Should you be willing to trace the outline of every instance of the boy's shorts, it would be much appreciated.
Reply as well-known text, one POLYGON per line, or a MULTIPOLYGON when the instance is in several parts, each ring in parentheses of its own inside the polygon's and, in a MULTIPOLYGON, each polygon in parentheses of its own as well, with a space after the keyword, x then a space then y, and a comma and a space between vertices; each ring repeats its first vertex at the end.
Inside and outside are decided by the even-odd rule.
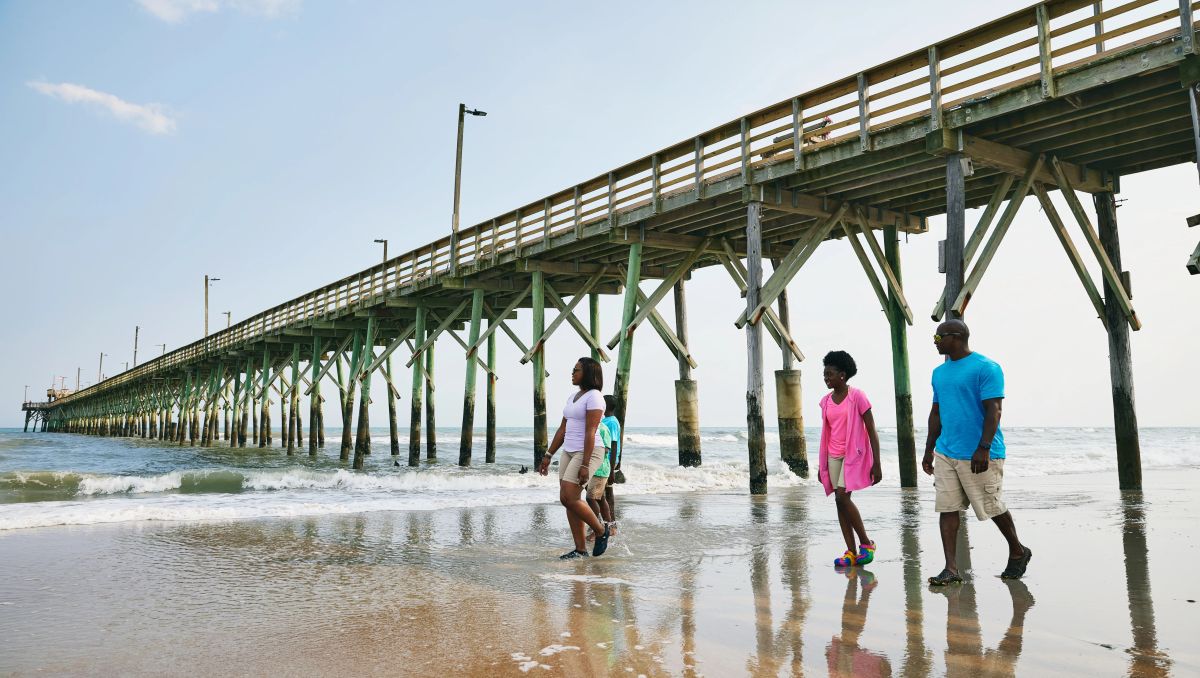
POLYGON ((964 511, 970 504, 979 520, 988 520, 1004 513, 1008 510, 1002 499, 1002 487, 1004 459, 990 459, 987 471, 976 474, 971 471, 971 460, 952 459, 939 452, 935 452, 934 469, 934 483, 936 492, 935 511, 941 513, 964 511))
POLYGON ((608 477, 593 476, 589 482, 587 488, 587 493, 589 498, 597 500, 602 499, 609 479, 608 477))

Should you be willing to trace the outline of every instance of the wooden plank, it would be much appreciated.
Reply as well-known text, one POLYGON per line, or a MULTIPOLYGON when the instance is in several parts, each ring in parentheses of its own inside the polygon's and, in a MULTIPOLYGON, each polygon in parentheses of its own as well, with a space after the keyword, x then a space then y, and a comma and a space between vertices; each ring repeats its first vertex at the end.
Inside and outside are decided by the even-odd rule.
MULTIPOLYGON (((963 265, 968 266, 973 258, 1000 206, 1016 178, 1012 175, 1006 173, 1002 177, 970 237, 965 246, 963 260, 963 265)), ((945 303, 946 291, 945 286, 939 298, 931 315, 932 319, 936 321, 943 317, 945 303)))
MULTIPOLYGON (((603 270, 590 277, 584 285, 583 289, 574 295, 570 303, 561 309, 558 315, 544 331, 541 336, 534 337, 531 348, 519 359, 520 364, 525 364, 543 347, 545 342, 564 321, 573 316, 574 308, 586 297, 601 279, 603 270)), ((546 282, 542 284, 548 292, 550 285, 546 282)))
POLYGON ((465 299, 446 315, 442 321, 424 340, 416 349, 406 364, 407 367, 411 367, 414 361, 418 360, 423 352, 436 341, 437 337, 451 325, 456 320, 458 315, 471 303, 470 299, 465 299))
POLYGON ((1033 189, 1046 215, 1048 220, 1096 311, 1100 321, 1107 327, 1104 308, 1104 303, 1086 266, 1068 233, 1062 220, 1043 185, 1034 181, 1033 189))
POLYGON ((871 150, 870 137, 869 91, 866 73, 860 72, 857 76, 858 104, 859 132, 860 150, 865 153, 871 150))
POLYGON ((380 367, 394 351, 404 344, 404 342, 412 336, 415 330, 416 326, 414 322, 398 335, 396 339, 388 344, 381 353, 363 372, 373 372, 379 369, 380 367))
POLYGON ((773 272, 758 296, 762 300, 752 309, 745 310, 734 323, 740 329, 749 321, 756 324, 766 309, 772 305, 783 290, 849 208, 849 203, 842 203, 833 213, 811 228, 806 237, 795 244, 791 251, 782 259, 781 268, 773 272))
MULTIPOLYGON (((826 218, 839 209, 840 202, 827 198, 783 189, 778 196, 764 195, 762 201, 765 207, 771 210, 822 218, 826 218)), ((890 225, 896 225, 903 231, 911 233, 922 233, 927 231, 927 226, 923 217, 888 209, 867 206, 867 227, 880 229, 890 225)))
POLYGON ((1185 54, 1196 54, 1196 47, 1194 35, 1194 24, 1192 4, 1191 0, 1179 0, 1180 16, 1180 25, 1181 43, 1182 49, 1185 54))
MULTIPOLYGON (((900 283, 893 271, 884 252, 871 232, 863 228, 860 224, 865 220, 861 214, 859 221, 853 225, 854 229, 861 232, 891 292, 892 298, 897 302, 908 325, 913 325, 913 316, 900 283)), ((863 209, 860 205, 856 207, 860 213, 863 209)), ((888 304, 884 303, 884 309, 887 313, 888 304)))
POLYGON ((1041 94, 1044 99, 1049 99, 1056 96, 1052 59, 1052 51, 1049 23, 1049 14, 1045 2, 1037 5, 1035 9, 1038 34, 1037 42, 1039 51, 1041 94))
POLYGON ((1062 166, 1055 157, 1050 159, 1051 171, 1058 179, 1060 190, 1084 235, 1086 241, 1100 265, 1102 275, 1107 284, 1114 292, 1115 299, 1125 316, 1131 328, 1136 331, 1140 329, 1141 325, 1119 275, 1105 252, 1102 244, 1087 214, 1071 186, 1062 166))
MULTIPOLYGON (((496 315, 492 309, 485 301, 484 306, 484 311, 489 315, 489 331, 493 323, 502 330, 522 353, 527 352, 528 348, 503 319, 507 314, 496 315)), ((477 350, 478 346, 473 346, 472 349, 477 350)), ((490 335, 490 331, 486 334, 490 335)), ((485 338, 481 335, 481 339, 485 338)), ((532 283, 530 289, 532 289, 532 283)))
MULTIPOLYGON (((1034 161, 1035 155, 1027 151, 969 135, 963 134, 961 152, 971 158, 978 165, 989 167, 1020 176, 1034 161)), ((1092 193, 1112 190, 1112 184, 1097 170, 1083 167, 1064 161, 1059 161, 1066 175, 1071 177, 1076 190, 1092 193)), ((926 151, 937 155, 945 155, 956 151, 955 135, 948 130, 940 130, 926 136, 926 151)), ((1058 181, 1050 169, 1044 166, 1033 179, 1048 186, 1059 186, 1058 181)))
MULTIPOLYGON (((581 321, 572 314, 567 316, 567 320, 580 336, 589 346, 593 353, 593 358, 608 363, 611 359, 597 338, 596 333, 584 327, 581 321)), ((547 297, 551 304, 560 310, 567 307, 562 298, 548 282, 546 288, 547 297)), ((598 327, 598 304, 593 302, 598 301, 598 296, 593 293, 589 293, 590 303, 591 318, 598 327)))
POLYGON ((488 326, 481 334, 480 337, 467 348, 467 354, 472 355, 476 352, 479 346, 498 328, 505 325, 504 321, 521 303, 530 293, 532 288, 531 282, 521 293, 515 296, 508 306, 504 308, 500 314, 495 314, 485 301, 484 304, 484 310, 490 315, 488 326))
MULTIPOLYGON (((791 335, 788 327, 773 309, 768 308, 764 313, 767 323, 767 329, 782 351, 789 353, 801 362, 806 358, 791 335)), ((735 283, 741 295, 745 296, 746 290, 745 280, 749 273, 729 246, 726 256, 718 256, 719 259, 735 283)), ((723 240, 723 244, 728 244, 728 240, 723 240)))
POLYGON ((943 128, 943 119, 941 99, 941 84, 939 48, 935 45, 929 47, 927 51, 929 88, 930 92, 930 113, 929 130, 935 130, 943 128))
POLYGON ((701 243, 681 262, 676 266, 674 272, 662 281, 658 287, 648 298, 648 304, 639 309, 628 326, 622 328, 607 344, 609 349, 616 348, 621 340, 622 335, 631 334, 673 287, 676 283, 686 275, 692 266, 708 249, 712 242, 712 238, 703 238, 701 243))
POLYGON ((793 165, 795 172, 803 171, 804 165, 803 134, 803 106, 801 97, 794 97, 792 100, 792 137, 793 165))
MULTIPOLYGON (((747 388, 746 392, 748 435, 748 457, 751 494, 760 495, 767 492, 767 470, 765 454, 765 429, 762 403, 763 389, 761 323, 753 322, 745 329, 747 358, 747 388)), ((757 317, 760 313, 757 309, 763 302, 759 294, 762 283, 762 260, 760 226, 761 203, 752 202, 747 205, 747 221, 746 232, 748 255, 748 271, 746 304, 748 317, 757 317)), ((774 303, 772 298, 767 305, 774 303)))
POLYGON ((693 369, 699 366, 691 355, 690 350, 684 342, 671 330, 662 317, 652 306, 648 305, 648 297, 639 289, 635 289, 639 307, 650 309, 647 317, 651 325, 677 360, 687 362, 693 369))
POLYGON ((1009 202, 1005 211, 975 264, 951 307, 961 317, 967 302, 977 287, 984 273, 989 265, 1023 201, 1031 188, 1032 184, 1041 171, 1045 158, 1039 154, 1026 172, 1009 202))
MULTIPOLYGON (((352 339, 352 335, 347 335, 327 360, 325 365, 316 377, 312 380, 314 385, 319 383, 328 373, 330 369, 340 358, 346 349, 352 339)), ((310 386, 304 393, 306 396, 312 393, 314 386, 310 386)))
POLYGON ((886 313, 888 308, 888 298, 862 246, 857 237, 857 233, 850 228, 843 219, 840 223, 841 229, 845 235, 862 267, 881 305, 881 309, 886 313))

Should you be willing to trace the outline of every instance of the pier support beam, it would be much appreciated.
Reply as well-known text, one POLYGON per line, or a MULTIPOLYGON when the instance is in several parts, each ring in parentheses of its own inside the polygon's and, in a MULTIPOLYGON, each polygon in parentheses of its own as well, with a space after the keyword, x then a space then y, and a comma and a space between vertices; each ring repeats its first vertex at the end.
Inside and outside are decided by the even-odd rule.
POLYGON ((299 414, 300 374, 300 345, 294 343, 291 364, 291 388, 287 391, 289 404, 288 428, 286 438, 287 455, 293 455, 298 442, 299 434, 299 424, 298 420, 299 414))
POLYGON ((371 453, 371 445, 369 419, 369 408, 371 401, 370 392, 373 370, 362 368, 370 363, 374 362, 374 348, 377 324, 375 316, 368 316, 368 323, 359 358, 350 374, 360 383, 360 399, 356 441, 353 462, 353 469, 362 471, 365 461, 365 456, 371 453))
POLYGON ((548 448, 545 382, 545 352, 542 338, 545 331, 545 287, 544 272, 535 270, 532 274, 532 334, 534 338, 534 351, 532 357, 533 387, 533 411, 534 425, 533 438, 534 442, 533 457, 533 464, 535 468, 539 465, 548 448))
MULTIPOLYGON (((466 357, 466 370, 464 392, 463 414, 460 439, 459 466, 469 466, 472 458, 476 389, 477 365, 474 351, 468 351, 466 357)), ((472 301, 468 345, 473 345, 478 341, 482 319, 484 295, 483 289, 474 289, 472 293, 472 301)))
POLYGON ((339 455, 340 461, 346 461, 350 459, 350 454, 354 447, 353 424, 356 379, 362 354, 363 341, 358 331, 355 331, 351 342, 352 350, 350 364, 346 372, 342 415, 343 425, 341 444, 339 455))
MULTIPOLYGON (((1136 416, 1129 335, 1130 327, 1125 314, 1107 277, 1103 277, 1104 308, 1107 325, 1111 385, 1118 464, 1119 485, 1121 490, 1142 490, 1142 477, 1139 436, 1136 416)), ((1121 274, 1120 250, 1114 194, 1110 192, 1095 193, 1093 199, 1098 218, 1099 237, 1104 250, 1116 271, 1121 274)))
POLYGON ((385 373, 387 377, 388 384, 387 393, 388 401, 390 452, 391 456, 396 457, 400 455, 396 391, 394 386, 392 364, 392 360, 390 356, 386 359, 385 368, 385 373))
POLYGON ((320 411, 321 407, 320 380, 323 338, 314 336, 310 365, 312 386, 309 396, 310 425, 309 432, 309 456, 315 456, 320 445, 321 416, 320 411))
MULTIPOLYGON (((901 487, 914 489, 917 485, 917 465, 907 337, 907 324, 897 295, 889 290, 888 316, 890 327, 896 418, 897 441, 901 487)), ((884 227, 884 243, 886 259, 897 282, 903 285, 899 250, 898 229, 893 225, 884 227)))
POLYGON ((270 413, 269 409, 271 376, 270 353, 269 349, 264 349, 263 358, 260 396, 261 400, 261 406, 260 410, 261 418, 259 433, 260 433, 258 446, 261 448, 269 445, 271 437, 270 426, 270 413))
POLYGON ((487 337, 487 363, 488 367, 486 393, 486 428, 485 463, 495 463, 496 445, 496 340, 494 332, 487 337))
POLYGON ((963 315, 953 309, 964 284, 965 212, 965 179, 964 166, 965 156, 960 153, 949 153, 946 157, 946 218, 947 232, 944 248, 945 274, 946 280, 943 298, 946 319, 961 319, 963 315))
MULTIPOLYGON (((788 345, 781 343, 783 369, 775 372, 777 415, 781 459, 787 464, 791 472, 803 478, 809 478, 809 469, 802 411, 802 400, 801 371, 794 368, 794 356, 788 345)), ((786 288, 778 297, 778 316, 781 328, 790 335, 790 313, 786 288)), ((782 263, 778 260, 773 260, 773 266, 776 270, 782 263)))
MULTIPOLYGON (((416 467, 420 464, 423 383, 423 371, 419 362, 420 356, 416 355, 413 360, 412 369, 412 389, 410 407, 410 425, 408 465, 416 467)), ((414 345, 418 346, 425 341, 425 330, 427 310, 424 306, 418 306, 416 310, 415 328, 413 337, 414 345)))
POLYGON ((762 280, 761 202, 752 201, 747 204, 747 267, 748 271, 746 296, 747 312, 749 320, 745 328, 747 352, 747 389, 746 393, 749 475, 751 494, 759 495, 767 493, 767 469, 765 455, 765 426, 762 408, 763 392, 763 379, 762 328, 761 321, 752 313, 759 305, 762 280))
POLYGON ((435 366, 435 352, 436 340, 425 349, 424 361, 425 365, 425 424, 426 446, 426 459, 432 461, 437 459, 436 405, 435 391, 436 387, 434 372, 435 366))
MULTIPOLYGON (((619 449, 624 449, 623 441, 626 434, 626 419, 633 344, 633 337, 631 331, 623 331, 620 338, 616 377, 613 390, 616 403, 615 414, 620 424, 621 445, 619 449)), ((636 316, 641 269, 642 243, 636 242, 630 245, 627 269, 621 328, 628 328, 636 316)))
MULTIPOLYGON (((678 360, 679 378, 675 383, 677 419, 678 462, 681 467, 697 467, 701 465, 701 443, 700 439, 697 384, 692 377, 692 368, 685 356, 679 355, 678 360)), ((676 335, 685 346, 688 341, 685 281, 681 278, 674 286, 674 299, 676 335)))
MULTIPOLYGON (((589 332, 597 345, 602 341, 600 335, 600 323, 599 294, 595 292, 591 292, 588 296, 589 304, 589 332)), ((591 354, 592 360, 601 361, 601 355, 598 346, 592 346, 591 354)))

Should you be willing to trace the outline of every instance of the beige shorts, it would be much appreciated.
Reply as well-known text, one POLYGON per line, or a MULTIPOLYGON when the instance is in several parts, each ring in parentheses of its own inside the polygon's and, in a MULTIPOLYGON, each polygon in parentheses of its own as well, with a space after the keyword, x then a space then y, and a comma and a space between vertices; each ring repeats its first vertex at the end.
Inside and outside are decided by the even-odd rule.
MULTIPOLYGON (((564 451, 563 456, 559 463, 559 480, 579 484, 579 478, 584 455, 583 451, 572 452, 564 451)), ((594 448, 588 464, 588 478, 592 477, 603 461, 603 448, 598 445, 594 448)))
POLYGON ((935 452, 934 469, 934 483, 936 492, 935 511, 941 513, 963 511, 970 505, 979 520, 987 520, 1004 513, 1008 510, 1002 499, 1002 492, 1004 459, 990 459, 987 471, 976 474, 971 471, 971 460, 951 459, 939 452, 935 452))
POLYGON ((603 477, 593 476, 587 486, 587 494, 589 498, 598 500, 604 497, 605 490, 609 477, 603 477))
POLYGON ((828 468, 831 485, 835 488, 845 488, 844 467, 845 457, 833 457, 831 456, 827 458, 828 468))

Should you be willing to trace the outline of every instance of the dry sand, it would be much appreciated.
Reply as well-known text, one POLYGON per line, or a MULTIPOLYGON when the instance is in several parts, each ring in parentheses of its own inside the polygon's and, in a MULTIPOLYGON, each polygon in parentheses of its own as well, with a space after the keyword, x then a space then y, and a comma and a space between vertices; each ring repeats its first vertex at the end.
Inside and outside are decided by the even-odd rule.
POLYGON ((855 495, 879 550, 876 563, 847 575, 830 566, 843 549, 832 503, 815 485, 772 492, 765 500, 738 494, 680 494, 633 498, 619 503, 620 534, 604 558, 562 563, 556 556, 569 549, 565 519, 550 495, 546 505, 187 524, 144 523, 0 532, 0 675, 96 675, 105 674, 498 676, 503 675, 637 676, 836 675, 872 676, 1009 675, 1200 675, 1200 586, 1189 571, 1197 556, 1200 470, 1147 473, 1145 496, 1121 496, 1111 474, 1008 479, 1007 498, 1023 540, 1036 551, 1025 581, 1010 584, 995 577, 1005 562, 1004 542, 992 525, 969 520, 969 581, 960 587, 932 591, 924 579, 942 568, 931 489, 926 478, 918 492, 876 488, 855 495))

